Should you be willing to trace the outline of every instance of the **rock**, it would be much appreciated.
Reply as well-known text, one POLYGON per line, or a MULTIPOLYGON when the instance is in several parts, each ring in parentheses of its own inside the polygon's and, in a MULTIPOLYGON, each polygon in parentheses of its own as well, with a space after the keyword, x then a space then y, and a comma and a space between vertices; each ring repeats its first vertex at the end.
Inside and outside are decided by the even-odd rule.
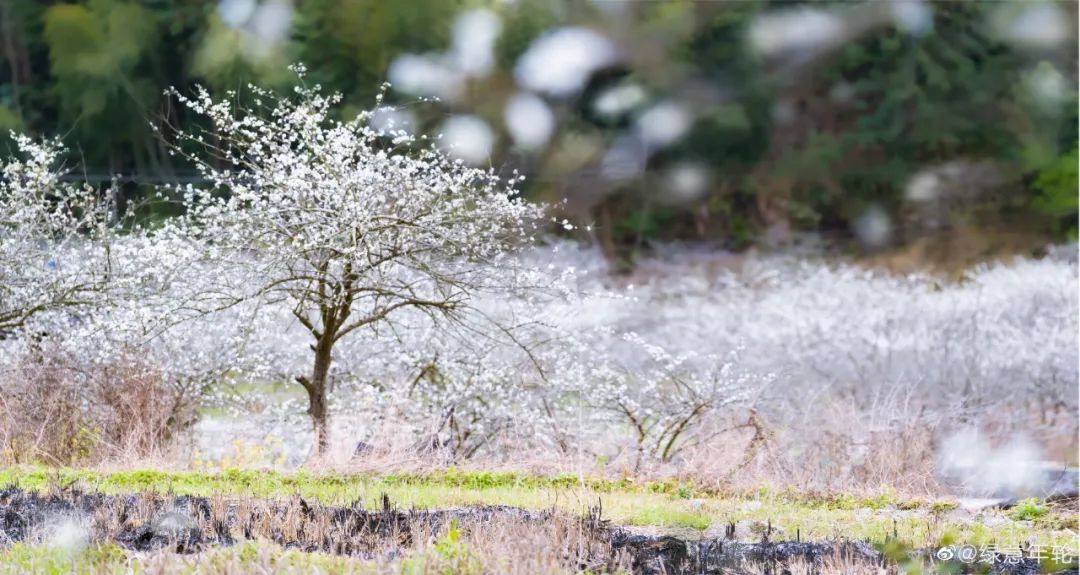
POLYGON ((1048 468, 1043 470, 1043 474, 1045 487, 1041 497, 1048 500, 1074 498, 1080 496, 1080 469, 1076 468, 1048 468))
POLYGON ((197 530, 192 520, 184 514, 173 511, 161 514, 151 522, 151 529, 156 536, 171 538, 176 538, 185 535, 192 530, 197 530))
POLYGON ((185 514, 177 511, 170 511, 159 514, 155 517, 136 534, 133 542, 136 549, 141 550, 151 550, 165 548, 171 548, 178 552, 190 551, 199 546, 202 539, 200 530, 192 519, 185 514))

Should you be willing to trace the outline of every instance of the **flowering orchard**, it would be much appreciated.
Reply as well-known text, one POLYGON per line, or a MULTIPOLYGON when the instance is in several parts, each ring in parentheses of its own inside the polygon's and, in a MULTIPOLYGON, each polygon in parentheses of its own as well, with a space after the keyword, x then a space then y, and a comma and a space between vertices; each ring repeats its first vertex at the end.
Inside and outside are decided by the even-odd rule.
MULTIPOLYGON (((719 435, 718 416, 752 407, 792 452, 807 453, 811 443, 828 440, 855 466, 876 437, 913 430, 941 438, 967 427, 990 423, 1007 435, 1069 437, 1074 431, 1061 416, 1075 405, 1077 378, 1077 264, 1069 259, 1020 260, 973 269, 960 281, 946 282, 927 276, 895 276, 841 264, 795 261, 780 257, 749 258, 739 266, 725 266, 723 257, 686 250, 641 261, 639 275, 629 280, 608 277, 602 255, 594 248, 556 242, 522 252, 522 266, 543 271, 556 261, 562 292, 534 292, 519 298, 476 298, 474 306, 506 325, 513 317, 521 347, 463 330, 446 330, 419 323, 386 339, 371 331, 343 341, 332 368, 330 407, 338 437, 372 443, 437 444, 459 456, 578 455, 609 460, 683 462, 698 449, 740 450, 747 441, 719 435), (573 276, 561 276, 567 266, 575 269, 573 276)), ((296 334, 285 310, 262 314, 247 355, 263 359, 246 369, 277 365, 281 373, 259 373, 260 380, 281 380, 310 359, 310 352, 291 344, 296 334)), ((302 461, 311 437, 304 421, 271 417, 268 412, 258 417, 284 437, 289 458, 302 461)), ((304 406, 288 398, 276 405, 285 413, 298 413, 304 406)))
MULTIPOLYGON (((1012 428, 1032 432, 1052 411, 1075 406, 1077 374, 1076 259, 1050 258, 980 267, 953 283, 922 276, 898 277, 851 266, 755 256, 730 267, 720 255, 682 251, 642 262, 633 281, 609 277, 596 249, 545 237, 546 207, 522 201, 510 179, 460 163, 429 142, 374 123, 368 112, 344 123, 333 118, 338 98, 302 84, 284 98, 252 87, 245 108, 198 90, 193 96, 170 93, 202 120, 202 131, 165 131, 174 153, 188 157, 210 185, 161 189, 162 198, 180 203, 183 212, 149 229, 118 219, 107 192, 66 183, 58 144, 16 139, 23 156, 6 162, 0 196, 0 323, 2 364, 24 368, 49 352, 83 375, 132 362, 178 396, 247 407, 272 401, 250 391, 283 383, 301 393, 280 404, 293 414, 307 411, 307 425, 281 429, 325 454, 334 428, 344 442, 406 436, 415 449, 443 449, 456 457, 507 456, 526 448, 538 453, 625 457, 629 462, 679 462, 690 451, 718 446, 722 415, 742 407, 801 442, 830 429, 826 409, 842 402, 867 423, 858 428, 869 434, 901 424, 929 429, 992 417, 1008 405, 1012 428)), ((71 377, 72 384, 123 385, 117 378, 71 377)), ((30 385, 11 368, 4 371, 0 386, 30 385)), ((852 450, 862 449, 866 438, 851 437, 852 450)))

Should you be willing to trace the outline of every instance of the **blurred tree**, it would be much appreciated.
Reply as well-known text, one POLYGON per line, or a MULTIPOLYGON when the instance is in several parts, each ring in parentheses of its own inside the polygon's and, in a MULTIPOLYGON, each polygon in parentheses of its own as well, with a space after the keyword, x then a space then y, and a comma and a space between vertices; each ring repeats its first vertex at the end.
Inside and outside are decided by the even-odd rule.
MULTIPOLYGON (((1076 54, 1045 43, 1033 48, 1002 35, 998 20, 1023 16, 1026 3, 908 2, 906 21, 891 2, 729 2, 599 3, 562 0, 416 0, 407 4, 373 0, 0 0, 0 130, 17 129, 64 137, 81 165, 96 176, 120 172, 167 180, 183 174, 187 167, 173 164, 147 123, 163 116, 180 129, 198 120, 168 108, 161 89, 204 83, 217 95, 253 83, 271 87, 287 76, 286 63, 305 62, 311 81, 344 94, 344 116, 370 106, 393 61, 403 54, 425 55, 454 74, 455 20, 466 9, 486 8, 500 19, 492 74, 466 78, 461 98, 411 109, 419 131, 434 131, 449 114, 474 114, 493 128, 492 165, 528 172, 532 195, 557 200, 570 197, 571 213, 590 219, 612 258, 631 261, 633 252, 654 239, 719 239, 737 247, 770 237, 781 241, 800 229, 849 235, 855 221, 872 208, 895 217, 905 210, 905 190, 912 177, 950 162, 990 163, 1008 178, 982 212, 1015 223, 1027 218, 1045 223, 1042 212, 1063 213, 1062 169, 1076 145, 1076 54), (551 125, 545 145, 526 150, 516 146, 504 119, 507 102, 523 90, 514 74, 519 59, 538 38, 560 27, 589 28, 609 40, 618 52, 571 95, 525 94, 551 125), (630 159, 637 176, 611 179, 603 166, 642 138, 641 117, 660 103, 671 103, 687 123, 672 140, 630 159), (843 23, 814 45, 769 54, 757 41, 762 23, 780 14, 780 23, 810 13, 820 23, 843 23), (598 111, 598 98, 619 107, 612 117, 598 111)), ((808 41, 815 29, 805 22, 769 42, 808 41)), ((1073 3, 1050 3, 1063 17, 1077 15, 1073 3)))
POLYGON ((364 108, 369 107, 381 84, 387 80, 387 69, 395 57, 407 52, 418 53, 444 49, 448 43, 454 18, 463 6, 462 0, 412 0, 407 4, 374 0, 311 0, 298 4, 294 34, 293 59, 305 63, 309 68, 311 80, 344 94, 352 105, 364 108))
POLYGON ((851 88, 851 102, 859 115, 844 138, 845 152, 863 156, 873 153, 884 160, 867 164, 859 160, 846 168, 851 183, 861 184, 858 189, 894 188, 919 166, 963 155, 1006 158, 1016 153, 1017 138, 1000 119, 1017 103, 1010 92, 1019 80, 1018 56, 1001 43, 988 37, 979 24, 986 16, 987 5, 976 3, 943 3, 936 6, 934 30, 924 37, 912 37, 893 29, 847 47, 827 77, 851 88))
POLYGON ((503 70, 511 70, 519 58, 534 40, 546 31, 555 27, 561 22, 560 13, 565 14, 565 8, 561 0, 521 0, 515 4, 505 3, 500 11, 503 18, 503 29, 496 43, 495 53, 497 63, 503 70))
POLYGON ((149 132, 146 120, 150 111, 155 110, 164 78, 156 73, 157 45, 162 33, 155 15, 138 3, 122 0, 91 0, 84 4, 56 4, 46 10, 44 34, 49 51, 50 70, 55 80, 53 88, 58 98, 62 121, 75 128, 95 144, 81 150, 90 165, 106 165, 117 172, 125 167, 122 155, 128 155, 136 169, 154 169, 159 155, 147 144, 149 132))
POLYGON ((228 90, 241 90, 250 83, 268 87, 279 86, 288 81, 289 75, 287 68, 290 63, 282 46, 267 44, 252 32, 227 25, 216 12, 211 11, 206 17, 205 27, 201 32, 198 46, 193 53, 191 71, 195 77, 206 82, 216 93, 228 90))
POLYGON ((768 151, 748 182, 758 199, 757 204, 765 219, 820 227, 823 222, 842 225, 862 214, 868 205, 880 205, 893 212, 902 201, 905 184, 920 169, 954 159, 994 159, 1005 172, 1019 172, 1024 168, 1018 162, 1027 139, 1033 135, 1031 109, 1015 95, 1023 69, 1021 57, 1006 45, 990 36, 984 24, 992 7, 986 4, 941 2, 934 5, 934 28, 920 37, 892 27, 878 30, 846 45, 817 71, 779 89, 768 151))
POLYGON ((710 167, 715 178, 714 190, 703 201, 704 210, 696 210, 698 235, 728 237, 736 247, 749 242, 750 216, 745 207, 753 201, 745 183, 747 175, 766 153, 769 145, 769 132, 772 125, 773 88, 762 62, 751 51, 746 39, 746 26, 764 9, 762 4, 746 2, 709 4, 697 6, 699 25, 674 52, 680 61, 696 67, 702 79, 714 86, 723 99, 705 108, 685 138, 660 158, 661 162, 674 159, 698 161, 710 167), (719 227, 708 230, 709 224, 701 219, 716 220, 719 227))

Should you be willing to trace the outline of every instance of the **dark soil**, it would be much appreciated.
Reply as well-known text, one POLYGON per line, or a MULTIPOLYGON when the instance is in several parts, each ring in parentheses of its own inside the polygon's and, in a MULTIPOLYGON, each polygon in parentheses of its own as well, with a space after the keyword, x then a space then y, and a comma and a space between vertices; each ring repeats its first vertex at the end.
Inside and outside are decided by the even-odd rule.
MULTIPOLYGON (((819 566, 825 560, 842 560, 845 564, 884 565, 883 557, 867 543, 852 541, 817 542, 767 541, 748 543, 719 538, 691 541, 665 536, 635 535, 598 517, 596 512, 584 518, 557 511, 537 511, 505 506, 485 506, 438 510, 405 510, 393 507, 384 495, 380 509, 366 509, 358 504, 347 506, 326 506, 296 498, 275 501, 246 498, 171 496, 158 494, 110 495, 67 489, 41 494, 12 487, 0 489, 0 545, 39 538, 61 517, 85 523, 91 542, 113 541, 134 551, 167 550, 186 553, 257 537, 271 540, 286 548, 371 558, 397 555, 445 533, 451 523, 461 531, 504 528, 511 526, 540 529, 576 540, 580 555, 570 558, 578 569, 609 573, 617 565, 629 563, 637 574, 712 574, 744 572, 750 564, 760 573, 785 573, 784 563, 796 560, 819 566)), ((1021 575, 1038 572, 1034 561, 1026 560, 1017 565, 995 564, 991 572, 1021 575)))

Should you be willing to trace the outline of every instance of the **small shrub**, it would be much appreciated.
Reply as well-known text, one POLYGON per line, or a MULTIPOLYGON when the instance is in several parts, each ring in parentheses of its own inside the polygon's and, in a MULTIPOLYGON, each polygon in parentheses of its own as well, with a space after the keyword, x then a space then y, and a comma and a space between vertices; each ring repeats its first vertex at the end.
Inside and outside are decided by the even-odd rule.
POLYGON ((690 499, 694 497, 695 493, 694 488, 690 485, 680 485, 676 490, 674 494, 676 498, 681 499, 690 499))
POLYGON ((1036 498, 1030 498, 1019 501, 1013 509, 1010 515, 1014 520, 1023 521, 1034 520, 1045 516, 1049 513, 1049 509, 1043 502, 1036 498))
POLYGON ((1034 185, 1039 194, 1035 201, 1036 208, 1043 213, 1067 223, 1062 226, 1066 236, 1074 242, 1077 236, 1077 230, 1075 222, 1080 201, 1077 196, 1078 178, 1078 149, 1074 148, 1040 171, 1034 185))
POLYGON ((103 365, 77 361, 70 356, 55 350, 39 348, 27 354, 9 370, 0 373, 0 462, 11 463, 42 462, 55 465, 86 464, 117 457, 144 457, 157 453, 180 431, 194 422, 197 394, 193 388, 168 383, 155 368, 136 358, 127 358, 103 365))
POLYGON ((930 506, 930 512, 934 515, 941 515, 957 509, 958 505, 955 501, 934 501, 930 506))

